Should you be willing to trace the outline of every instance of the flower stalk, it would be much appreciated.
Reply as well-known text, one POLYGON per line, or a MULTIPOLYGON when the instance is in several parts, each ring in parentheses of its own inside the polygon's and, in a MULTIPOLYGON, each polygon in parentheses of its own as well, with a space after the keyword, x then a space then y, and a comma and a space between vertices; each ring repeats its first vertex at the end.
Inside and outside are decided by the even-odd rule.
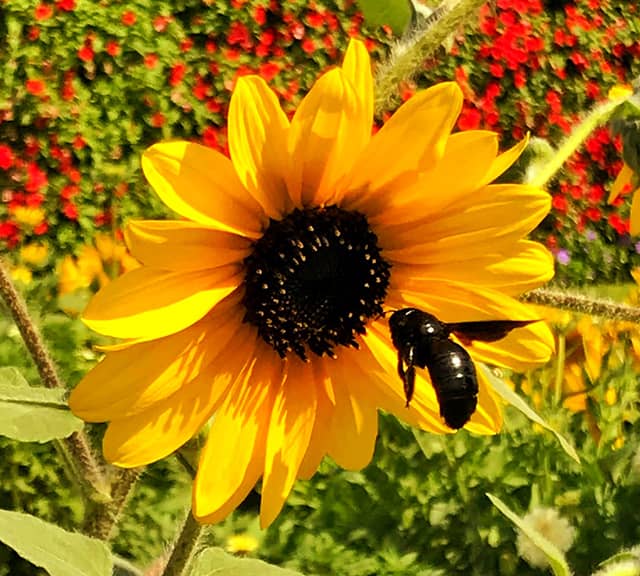
POLYGON ((134 469, 118 469, 111 486, 111 498, 106 502, 98 502, 95 507, 91 512, 86 514, 86 519, 83 532, 92 537, 102 540, 108 540, 111 538, 113 529, 117 523, 142 472, 142 468, 136 468, 134 469))
POLYGON ((562 167, 569 158, 574 154, 597 127, 607 121, 610 116, 621 103, 624 100, 616 99, 617 100, 608 101, 596 106, 592 110, 564 141, 547 163, 538 170, 533 171, 527 183, 539 187, 544 187, 562 167))
POLYGON ((195 555, 200 537, 203 531, 203 526, 196 521, 190 510, 186 518, 179 536, 172 549, 169 559, 161 576, 185 576, 189 565, 195 555))
POLYGON ((521 296, 521 300, 527 302, 538 305, 551 307, 615 320, 636 323, 640 323, 640 307, 617 303, 611 300, 594 298, 578 294, 544 288, 540 288, 526 293, 521 296))
POLYGON ((411 34, 407 39, 403 40, 395 46, 386 63, 379 65, 375 81, 376 88, 375 107, 375 112, 378 116, 384 111, 394 109, 398 103, 398 84, 410 78, 421 69, 425 61, 433 56, 450 34, 454 33, 459 26, 469 20, 485 2, 484 0, 445 0, 436 10, 442 14, 435 22, 429 19, 424 27, 420 27, 411 34))
MULTIPOLYGON (((4 261, 0 259, 0 296, 5 303, 21 335, 29 353, 33 359, 43 384, 49 388, 60 388, 64 387, 58 375, 53 361, 34 322, 29 314, 26 304, 14 285, 4 261)), ((70 477, 80 482, 84 492, 91 496, 104 494, 105 480, 84 433, 80 431, 73 434, 67 438, 55 441, 57 450, 61 453, 69 471, 70 477)))

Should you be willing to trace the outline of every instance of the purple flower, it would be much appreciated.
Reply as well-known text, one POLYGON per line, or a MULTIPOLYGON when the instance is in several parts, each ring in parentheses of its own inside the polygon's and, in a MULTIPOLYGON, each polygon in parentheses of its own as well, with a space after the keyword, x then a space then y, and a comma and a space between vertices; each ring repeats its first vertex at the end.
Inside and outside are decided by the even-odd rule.
POLYGON ((571 258, 570 254, 569 253, 566 249, 560 249, 556 254, 556 260, 562 265, 566 265, 570 262, 571 258))
POLYGON ((588 241, 592 241, 596 239, 597 237, 597 235, 595 231, 591 230, 587 230, 585 234, 585 236, 588 241))
POLYGON ((636 253, 640 254, 640 242, 638 242, 634 245, 636 253))

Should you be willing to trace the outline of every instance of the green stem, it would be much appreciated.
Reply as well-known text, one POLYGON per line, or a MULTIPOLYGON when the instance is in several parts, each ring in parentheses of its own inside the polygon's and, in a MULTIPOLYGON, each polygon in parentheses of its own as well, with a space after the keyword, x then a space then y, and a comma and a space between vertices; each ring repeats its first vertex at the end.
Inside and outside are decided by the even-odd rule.
POLYGON ((558 336, 558 344, 556 354, 556 372, 554 380, 554 405, 559 406, 562 400, 562 395, 564 376, 566 356, 566 336, 561 332, 558 336))
MULTIPOLYGON (((35 324, 29 314, 25 303, 12 281, 7 267, 2 259, 0 259, 0 296, 7 306, 29 352, 34 361, 43 384, 49 388, 64 388, 58 375, 53 361, 35 324)), ((76 432, 66 439, 54 441, 59 452, 63 454, 66 463, 70 465, 69 476, 80 483, 84 493, 90 497, 94 494, 103 494, 105 486, 103 475, 90 447, 88 440, 83 432, 76 432)))
POLYGON ((521 296, 521 300, 534 304, 572 311, 578 313, 635 323, 640 323, 640 307, 636 307, 617 303, 611 300, 601 299, 549 289, 541 288, 526 293, 521 296))
POLYGON ((85 517, 86 518, 83 532, 89 536, 103 540, 108 540, 111 538, 113 529, 117 523, 132 492, 134 487, 142 472, 143 468, 137 468, 133 469, 118 469, 111 488, 111 498, 107 501, 101 501, 96 503, 94 508, 89 510, 85 517))
POLYGON ((572 132, 553 155, 549 162, 541 166, 539 170, 535 170, 527 183, 537 187, 544 187, 553 176, 561 169, 564 164, 578 149, 598 125, 604 123, 615 109, 621 104, 622 100, 616 99, 617 100, 607 101, 594 107, 593 109, 572 132))
POLYGON ((400 42, 392 51, 386 63, 379 65, 376 73, 375 108, 378 117, 382 112, 395 108, 399 101, 398 86, 401 82, 409 79, 422 69, 425 61, 434 55, 449 36, 457 30, 459 26, 470 19, 487 0, 445 0, 436 10, 442 15, 431 25, 432 19, 428 19, 428 25, 415 31, 409 38, 400 42))
POLYGON ((189 511, 179 536, 173 547, 171 554, 164 570, 161 576, 186 576, 188 567, 195 554, 199 540, 203 530, 203 526, 197 522, 190 511, 189 511))

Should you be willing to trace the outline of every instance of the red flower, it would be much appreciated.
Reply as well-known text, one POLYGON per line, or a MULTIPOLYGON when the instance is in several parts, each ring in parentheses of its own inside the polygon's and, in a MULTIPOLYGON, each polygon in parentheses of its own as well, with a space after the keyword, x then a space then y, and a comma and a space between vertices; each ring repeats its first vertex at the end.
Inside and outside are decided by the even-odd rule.
POLYGON ((465 106, 462 111, 460 115, 457 123, 460 130, 477 129, 480 125, 482 118, 481 112, 473 106, 473 108, 465 106))
POLYGON ((117 56, 120 52, 120 48, 119 44, 115 41, 111 40, 107 42, 106 47, 106 51, 109 55, 113 57, 117 56))
POLYGON ((69 12, 74 10, 75 8, 75 0, 58 0, 56 3, 56 7, 60 10, 69 12))
POLYGON ((153 54, 149 54, 145 55, 144 60, 144 65, 149 69, 153 69, 156 65, 158 61, 158 57, 157 55, 152 53, 153 54))
POLYGON ((78 220, 79 212, 77 206, 71 202, 67 202, 63 207, 62 211, 67 218, 71 220, 78 220))
POLYGON ((80 192, 79 187, 75 184, 66 184, 60 192, 60 196, 65 200, 69 200, 75 196, 80 192))
POLYGON ((489 70, 491 74, 491 75, 497 78, 502 78, 504 75, 504 69, 502 65, 496 62, 494 62, 489 65, 489 70))
POLYGON ((87 42, 83 47, 78 50, 78 55, 79 59, 85 62, 89 62, 93 61, 94 56, 94 52, 92 46, 87 42))
POLYGON ((202 137, 203 143, 207 146, 214 148, 218 148, 218 132, 216 128, 212 126, 207 126, 202 133, 202 137))
POLYGON ((86 142, 83 137, 79 134, 77 134, 74 138, 73 142, 72 146, 73 145, 74 149, 78 150, 82 149, 86 146, 86 142))
POLYGON ((152 116, 150 121, 152 126, 156 128, 159 128, 163 126, 166 120, 164 115, 160 112, 155 112, 152 116))
POLYGON ((53 7, 48 4, 41 3, 37 5, 34 11, 34 16, 36 20, 41 21, 49 19, 53 14, 53 7))
POLYGON ((137 19, 137 17, 135 13, 131 11, 126 11, 122 13, 121 20, 122 24, 126 26, 130 26, 134 25, 137 19))
POLYGON ((186 65, 183 63, 176 63, 171 69, 169 77, 169 85, 174 87, 178 85, 183 80, 186 70, 186 65))
POLYGON ((33 94, 31 95, 37 96, 43 94, 45 90, 46 85, 42 80, 38 79, 28 79, 25 83, 25 87, 28 93, 33 94))
POLYGON ((157 16, 153 21, 153 26, 155 30, 160 33, 164 32, 172 20, 172 17, 164 16, 157 16))
POLYGON ((259 66, 259 75, 267 81, 267 82, 271 80, 276 76, 280 69, 279 63, 271 62, 265 62, 259 66))
POLYGON ((232 23, 227 34, 227 41, 230 46, 234 46, 238 45, 247 51, 253 44, 249 30, 243 23, 237 21, 232 23))
POLYGON ((4 144, 0 144, 0 169, 7 170, 13 165, 14 161, 14 157, 12 149, 8 145, 4 144))
POLYGON ((308 54, 313 54, 316 50, 315 41, 311 38, 305 38, 302 42, 301 46, 303 51, 308 54))
POLYGON ((42 170, 33 162, 29 162, 27 165, 27 178, 25 184, 25 191, 32 193, 38 192, 44 188, 48 185, 47 173, 42 170))

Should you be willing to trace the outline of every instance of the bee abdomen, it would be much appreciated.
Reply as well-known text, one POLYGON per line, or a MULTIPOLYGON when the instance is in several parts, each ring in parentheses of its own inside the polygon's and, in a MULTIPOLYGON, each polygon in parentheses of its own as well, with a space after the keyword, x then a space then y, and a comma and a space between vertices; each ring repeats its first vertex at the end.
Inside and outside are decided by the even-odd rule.
POLYGON ((472 359, 463 347, 448 339, 435 339, 431 345, 431 356, 427 366, 440 406, 440 414, 448 426, 454 429, 459 429, 468 421, 476 409, 477 403, 478 386, 476 372, 472 359))

